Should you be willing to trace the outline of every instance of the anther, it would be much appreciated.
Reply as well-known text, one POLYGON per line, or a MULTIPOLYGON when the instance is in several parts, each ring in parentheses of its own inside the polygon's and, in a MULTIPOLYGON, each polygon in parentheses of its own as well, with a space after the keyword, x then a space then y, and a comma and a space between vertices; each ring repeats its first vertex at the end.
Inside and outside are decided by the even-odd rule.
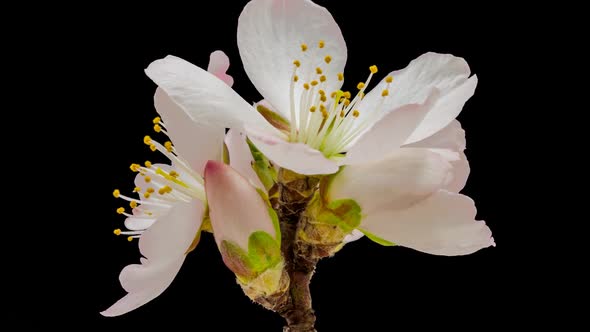
POLYGON ((373 65, 369 67, 370 70, 372 74, 374 74, 378 72, 378 69, 376 65, 373 65))

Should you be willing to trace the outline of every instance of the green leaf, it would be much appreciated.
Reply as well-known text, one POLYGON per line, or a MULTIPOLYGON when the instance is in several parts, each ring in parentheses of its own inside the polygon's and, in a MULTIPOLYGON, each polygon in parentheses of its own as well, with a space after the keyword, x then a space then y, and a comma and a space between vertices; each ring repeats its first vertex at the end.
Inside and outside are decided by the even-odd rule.
POLYGON ((396 244, 394 243, 379 237, 361 228, 358 228, 361 232, 367 236, 370 240, 374 241, 374 242, 384 246, 395 246, 396 244))
POLYGON ((277 180, 277 171, 263 153, 259 151, 253 143, 247 138, 247 142, 251 152, 253 159, 252 167, 254 171, 264 186, 266 190, 270 190, 277 180))

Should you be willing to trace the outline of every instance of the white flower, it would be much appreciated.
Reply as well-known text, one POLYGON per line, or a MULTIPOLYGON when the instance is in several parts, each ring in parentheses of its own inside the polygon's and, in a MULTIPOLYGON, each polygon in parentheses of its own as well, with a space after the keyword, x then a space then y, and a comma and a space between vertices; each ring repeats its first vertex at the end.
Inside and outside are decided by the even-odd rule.
MULTIPOLYGON (((139 173, 135 180, 135 191, 140 196, 136 198, 123 195, 118 189, 113 192, 114 196, 128 201, 133 213, 126 213, 123 206, 116 211, 126 216, 125 225, 128 231, 115 230, 116 235, 129 235, 128 239, 139 238, 139 248, 142 255, 141 264, 133 264, 124 268, 120 275, 121 286, 129 293, 102 313, 106 316, 117 316, 133 310, 157 297, 169 286, 181 267, 187 254, 196 244, 203 219, 206 203, 203 177, 205 165, 208 160, 221 160, 224 129, 195 124, 176 103, 161 89, 157 89, 154 97, 155 107, 161 117, 154 119, 154 131, 167 134, 171 140, 162 145, 148 136, 143 141, 154 151, 159 151, 170 160, 170 165, 145 163, 145 165, 133 164, 130 168, 139 173)), ((230 85, 233 80, 225 72, 229 65, 229 60, 222 51, 212 52, 209 68, 225 82, 230 85)), ((241 149, 248 148, 240 144, 241 136, 230 133, 226 138, 230 151, 238 156, 247 156, 241 149)), ((249 165, 250 160, 236 157, 234 163, 242 169, 241 161, 249 165)))

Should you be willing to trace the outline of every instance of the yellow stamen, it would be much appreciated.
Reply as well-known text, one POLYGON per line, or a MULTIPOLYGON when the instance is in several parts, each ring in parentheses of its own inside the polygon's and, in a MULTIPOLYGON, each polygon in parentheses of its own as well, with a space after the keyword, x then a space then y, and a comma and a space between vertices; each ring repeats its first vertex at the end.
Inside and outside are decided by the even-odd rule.
POLYGON ((328 64, 330 63, 332 59, 331 56, 327 55, 324 59, 324 61, 328 64))
POLYGON ((386 82, 389 83, 391 83, 393 81, 393 77, 391 76, 387 76, 386 78, 386 82))
POLYGON ((311 106, 310 108, 310 112, 313 113, 316 111, 316 106, 311 106))
POLYGON ((361 99, 365 96, 365 93, 363 92, 359 92, 359 94, 358 94, 361 99))
POLYGON ((157 148, 154 144, 150 144, 149 147, 151 151, 155 152, 157 149, 157 148))
POLYGON ((343 117, 341 118, 345 117, 345 113, 344 110, 341 110, 340 113, 340 117, 343 117))
POLYGON ((337 94, 337 92, 335 91, 333 92, 332 92, 330 96, 332 97, 330 98, 335 98, 337 94))
POLYGON ((124 207, 120 207, 118 208, 117 208, 116 212, 119 214, 123 214, 125 211, 124 207))
POLYGON ((158 193, 161 195, 165 195, 163 194, 170 193, 172 190, 172 188, 166 185, 166 186, 163 187, 158 190, 158 193))
POLYGON ((138 205, 139 204, 135 201, 131 201, 130 204, 129 204, 132 209, 135 209, 138 205))
POLYGON ((150 161, 145 161, 144 165, 145 165, 146 168, 151 168, 152 164, 150 161))
POLYGON ((361 90, 362 89, 365 87, 365 83, 363 82, 359 82, 357 85, 357 89, 361 90))
POLYGON ((299 79, 297 75, 294 75, 294 79, 293 77, 294 82, 297 82, 298 80, 299 79))
POLYGON ((149 187, 146 191, 146 192, 151 194, 155 192, 154 188, 149 187))
POLYGON ((130 242, 134 241, 133 240, 133 237, 131 236, 130 236, 126 239, 130 242))
POLYGON ((155 132, 159 132, 157 133, 161 132, 161 128, 160 125, 156 124, 153 128, 155 132))
POLYGON ((301 47, 302 52, 305 52, 308 48, 308 47, 304 42, 303 44, 302 42, 301 47))
POLYGON ((144 144, 149 145, 153 144, 151 142, 151 137, 148 135, 146 135, 143 140, 144 144))
POLYGON ((147 176, 144 178, 144 179, 146 183, 152 182, 151 181, 151 177, 147 176))
POLYGON ((301 64, 299 60, 294 60, 293 63, 296 67, 300 67, 301 64))
POLYGON ((343 96, 348 99, 352 98, 351 97, 351 93, 348 91, 347 91, 343 93, 343 96))
POLYGON ((322 104, 320 104, 320 111, 323 113, 327 112, 326 109, 326 107, 322 104))
POLYGON ((311 80, 311 85, 314 86, 315 86, 319 83, 318 82, 317 80, 313 80, 312 82, 311 80))
POLYGON ((326 43, 322 40, 320 40, 318 44, 319 48, 324 48, 325 44, 326 43))
POLYGON ((344 105, 347 106, 350 104, 350 100, 349 99, 345 99, 344 101, 344 105))
POLYGON ((148 199, 150 199, 148 198, 152 195, 148 192, 147 191, 144 195, 145 198, 148 199))
POLYGON ((372 73, 374 74, 378 72, 378 69, 376 65, 373 65, 369 67, 369 68, 371 72, 372 73))
POLYGON ((327 78, 325 77, 327 76, 324 75, 320 76, 320 80, 321 82, 325 82, 327 78))
POLYGON ((159 124, 161 122, 161 118, 160 117, 156 117, 153 119, 153 123, 155 124, 159 124))
POLYGON ((179 176, 179 175, 176 171, 172 170, 169 172, 169 174, 170 176, 175 177, 175 178, 179 176))
POLYGON ((141 188, 136 186, 133 191, 134 192, 140 192, 141 190, 141 188))
POLYGON ((325 95, 321 95, 320 98, 320 99, 322 102, 326 102, 327 100, 326 96, 325 95))
POLYGON ((172 152, 172 142, 170 141, 166 141, 164 145, 166 149, 168 152, 172 152))
POLYGON ((118 236, 119 235, 121 234, 121 230, 119 229, 115 229, 113 232, 114 234, 118 236))
POLYGON ((317 92, 321 95, 325 95, 325 91, 321 89, 317 92))
POLYGON ((361 113, 357 110, 354 110, 352 115, 354 116, 352 117, 358 118, 358 117, 360 114, 361 113))
POLYGON ((344 76, 343 73, 338 73, 337 76, 339 81, 343 81, 344 80, 344 76))
POLYGON ((386 89, 385 88, 382 92, 381 96, 384 97, 388 96, 389 95, 389 91, 386 89))
POLYGON ((316 70, 316 72, 318 75, 322 74, 322 69, 319 67, 317 67, 316 70))
POLYGON ((139 164, 133 163, 130 165, 130 169, 134 172, 139 172, 141 166, 139 164))
POLYGON ((309 90, 310 87, 308 83, 304 83, 303 87, 307 90, 309 90))
POLYGON ((120 194, 120 191, 117 189, 116 188, 113 192, 113 196, 116 198, 119 198, 120 194))

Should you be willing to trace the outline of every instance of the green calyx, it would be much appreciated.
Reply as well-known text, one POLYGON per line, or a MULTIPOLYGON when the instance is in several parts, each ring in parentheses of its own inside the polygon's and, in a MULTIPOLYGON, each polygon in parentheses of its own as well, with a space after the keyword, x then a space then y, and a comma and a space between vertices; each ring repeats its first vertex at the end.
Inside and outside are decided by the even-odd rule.
POLYGON ((371 240, 376 243, 385 246, 395 246, 396 244, 387 240, 381 238, 361 228, 359 228, 360 231, 371 240))
POLYGON ((336 225, 340 227, 345 232, 350 232, 360 225, 362 217, 360 205, 353 199, 341 199, 332 201, 324 205, 320 208, 316 217, 316 220, 321 223, 336 225))
POLYGON ((252 167, 255 172, 267 191, 276 183, 277 179, 277 171, 268 159, 263 153, 259 151, 257 147, 247 138, 247 143, 250 149, 253 158, 252 167))

